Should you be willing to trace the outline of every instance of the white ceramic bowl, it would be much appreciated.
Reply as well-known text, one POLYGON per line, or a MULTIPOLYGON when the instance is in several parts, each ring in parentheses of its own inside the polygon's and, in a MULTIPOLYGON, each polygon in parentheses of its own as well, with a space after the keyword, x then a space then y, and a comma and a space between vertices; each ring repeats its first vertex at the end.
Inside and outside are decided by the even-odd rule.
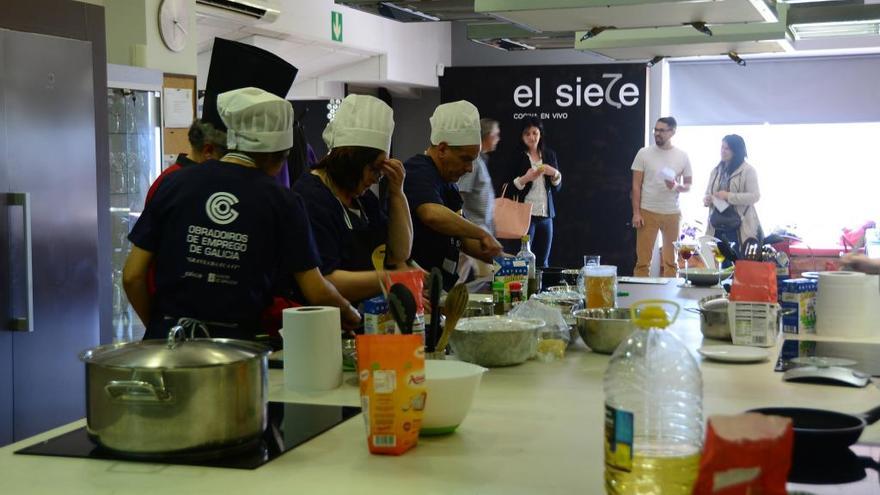
POLYGON ((481 366, 461 361, 441 360, 426 360, 425 365, 427 396, 420 435, 439 435, 453 433, 467 415, 483 374, 487 369, 481 366))

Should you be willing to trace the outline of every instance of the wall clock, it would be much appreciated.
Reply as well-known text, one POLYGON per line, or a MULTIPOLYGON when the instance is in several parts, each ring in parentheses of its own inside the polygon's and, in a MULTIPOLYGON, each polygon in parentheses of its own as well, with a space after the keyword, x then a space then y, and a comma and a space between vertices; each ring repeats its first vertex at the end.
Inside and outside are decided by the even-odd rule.
POLYGON ((190 18, 189 0, 163 0, 160 5, 158 15, 159 30, 162 40, 168 49, 175 52, 181 52, 186 46, 189 34, 190 18))

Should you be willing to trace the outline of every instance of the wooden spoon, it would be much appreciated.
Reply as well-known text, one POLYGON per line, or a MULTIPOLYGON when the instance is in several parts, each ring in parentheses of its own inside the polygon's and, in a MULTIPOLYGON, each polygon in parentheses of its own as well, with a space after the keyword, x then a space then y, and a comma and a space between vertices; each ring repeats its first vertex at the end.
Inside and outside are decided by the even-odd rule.
POLYGON ((372 263, 377 276, 379 280, 378 280, 381 291, 384 297, 388 300, 388 294, 385 286, 385 282, 382 278, 381 274, 384 273, 385 268, 384 266, 386 254, 386 244, 381 244, 375 248, 372 254, 372 263))
POLYGON ((446 319, 444 329, 441 337, 437 344, 436 349, 437 352, 444 352, 452 332, 455 328, 459 320, 466 310, 469 298, 467 288, 465 284, 457 284, 448 292, 445 302, 445 313, 446 319))

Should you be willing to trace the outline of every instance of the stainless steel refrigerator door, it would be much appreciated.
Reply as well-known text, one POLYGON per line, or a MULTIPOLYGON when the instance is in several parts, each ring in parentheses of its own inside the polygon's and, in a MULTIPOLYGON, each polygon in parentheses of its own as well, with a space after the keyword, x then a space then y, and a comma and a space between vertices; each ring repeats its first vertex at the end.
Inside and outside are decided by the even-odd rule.
MULTIPOLYGON (((12 332, 13 419, 15 439, 23 438, 84 416, 84 372, 76 354, 97 344, 99 339, 97 248, 97 210, 93 71, 91 43, 36 34, 5 31, 3 46, 3 80, 6 152, 2 159, 8 178, 8 191, 29 194, 32 226, 33 294, 33 332, 12 332)), ((18 295, 24 281, 18 263, 13 261, 10 271, 18 295)), ((11 257, 16 257, 21 245, 14 232, 11 257)), ((14 312, 21 303, 13 299, 10 310, 14 312)), ((17 214, 7 207, 9 219, 15 219, 17 214)), ((0 356, 7 351, 0 347, 0 356)))

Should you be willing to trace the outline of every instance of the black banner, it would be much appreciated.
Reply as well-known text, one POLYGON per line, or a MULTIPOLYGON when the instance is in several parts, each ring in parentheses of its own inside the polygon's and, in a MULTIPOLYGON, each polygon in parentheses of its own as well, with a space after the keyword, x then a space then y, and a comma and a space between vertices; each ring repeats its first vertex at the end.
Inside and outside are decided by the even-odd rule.
POLYGON ((630 166, 637 151, 644 145, 647 101, 646 86, 646 67, 642 64, 490 67, 463 67, 447 68, 440 82, 442 102, 465 99, 477 106, 481 116, 500 121, 502 139, 496 152, 490 155, 489 169, 498 195, 502 182, 525 172, 516 169, 520 164, 522 119, 529 115, 542 119, 545 130, 545 145, 556 151, 563 180, 561 192, 554 196, 556 215, 550 263, 554 266, 581 267, 584 254, 601 254, 603 264, 617 265, 619 274, 631 274, 635 261, 635 234, 630 225, 632 213, 630 200, 631 178, 630 166))

